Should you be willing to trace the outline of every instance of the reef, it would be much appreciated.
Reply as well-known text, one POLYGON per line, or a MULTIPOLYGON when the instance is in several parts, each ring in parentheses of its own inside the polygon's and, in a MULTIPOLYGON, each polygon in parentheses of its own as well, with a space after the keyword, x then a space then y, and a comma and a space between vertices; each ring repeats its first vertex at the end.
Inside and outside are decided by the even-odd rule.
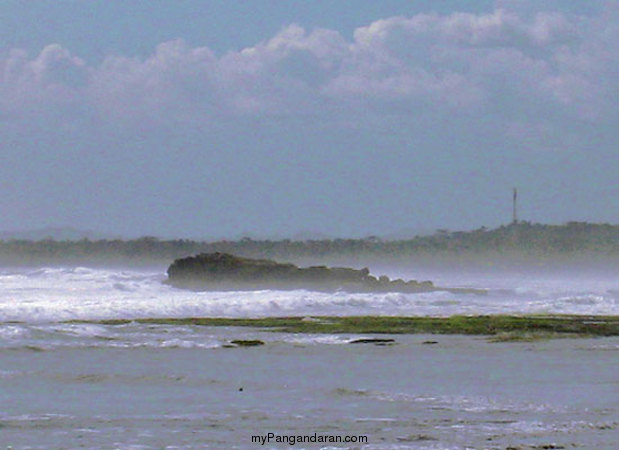
POLYGON ((401 280, 392 280, 386 276, 374 277, 367 268, 357 269, 338 267, 316 266, 302 268, 290 263, 281 263, 271 260, 246 258, 224 253, 215 253, 202 253, 195 256, 177 259, 169 266, 167 283, 175 287, 198 290, 262 290, 266 289, 285 290, 302 289, 329 292, 340 291, 356 293, 396 292, 409 293, 440 291, 481 294, 487 293, 479 289, 441 287, 435 286, 431 281, 401 280))
MULTIPOLYGON (((436 334, 484 335, 491 337, 491 342, 518 342, 559 337, 602 337, 619 336, 619 316, 561 315, 545 315, 487 315, 436 317, 362 316, 267 317, 263 318, 172 318, 114 319, 91 322, 87 321, 70 321, 66 323, 95 323, 107 325, 124 325, 132 323, 172 325, 239 327, 246 327, 284 333, 335 334, 436 334)), ((437 344, 436 340, 427 340, 421 344, 437 344)))

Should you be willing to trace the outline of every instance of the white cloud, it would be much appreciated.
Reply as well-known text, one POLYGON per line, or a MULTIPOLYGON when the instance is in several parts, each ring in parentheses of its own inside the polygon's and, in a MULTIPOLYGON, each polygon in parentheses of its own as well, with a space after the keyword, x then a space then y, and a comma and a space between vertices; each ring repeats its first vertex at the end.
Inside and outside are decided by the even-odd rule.
POLYGON ((552 12, 524 15, 508 10, 498 9, 488 14, 419 15, 412 17, 395 17, 379 20, 355 31, 353 41, 347 42, 338 32, 321 29, 308 31, 297 25, 290 25, 270 39, 249 48, 217 58, 209 48, 190 48, 181 40, 161 43, 147 59, 109 56, 101 64, 88 66, 68 49, 52 43, 34 57, 15 49, 0 61, 3 77, 0 104, 18 120, 25 114, 33 114, 44 119, 46 114, 69 114, 86 109, 95 111, 100 120, 127 124, 144 122, 213 124, 225 117, 244 116, 319 116, 344 115, 363 108, 370 124, 373 116, 395 113, 415 116, 428 112, 441 115, 463 114, 492 115, 499 120, 504 116, 507 124, 546 121, 557 115, 564 120, 595 120, 617 110, 611 100, 617 91, 614 75, 618 69, 617 28, 609 17, 583 17, 552 12))
POLYGON ((19 115, 24 110, 35 110, 44 113, 45 107, 50 107, 50 113, 55 114, 59 112, 57 108, 64 108, 73 103, 85 101, 80 91, 88 82, 89 70, 81 59, 71 55, 69 51, 56 44, 52 44, 45 47, 37 57, 30 59, 24 51, 17 49, 12 50, 0 65, 3 70, 3 82, 0 88, 0 104, 6 110, 10 110, 19 115))

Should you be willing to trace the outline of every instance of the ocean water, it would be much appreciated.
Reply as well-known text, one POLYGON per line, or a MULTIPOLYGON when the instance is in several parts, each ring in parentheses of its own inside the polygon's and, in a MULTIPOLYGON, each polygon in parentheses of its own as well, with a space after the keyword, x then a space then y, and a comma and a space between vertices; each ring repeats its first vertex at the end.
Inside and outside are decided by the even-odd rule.
POLYGON ((74 319, 85 320, 199 316, 240 317, 382 314, 387 315, 434 315, 508 313, 618 314, 619 282, 610 272, 460 271, 383 269, 389 276, 434 280, 438 285, 488 288, 486 296, 444 293, 384 294, 315 293, 310 291, 190 292, 164 285, 165 271, 70 267, 62 268, 0 268, 0 448, 71 449, 75 448, 140 449, 263 448, 396 449, 619 448, 619 338, 565 339, 525 343, 491 343, 482 337, 448 336, 391 336, 397 343, 387 346, 349 344, 352 340, 370 335, 313 335, 276 333, 250 328, 153 325, 132 322, 120 325, 68 322, 74 319), (367 437, 367 443, 291 443, 290 437, 367 437), (261 339, 266 345, 250 348, 229 348, 233 339, 261 339), (265 440, 252 443, 252 436, 265 440))
POLYGON ((608 272, 558 272, 515 271, 471 272, 453 271, 445 272, 435 269, 420 269, 416 270, 386 269, 378 274, 387 273, 393 278, 432 280, 437 286, 488 288, 488 295, 455 294, 446 292, 421 293, 417 294, 383 293, 378 294, 320 293, 308 291, 194 292, 177 289, 162 283, 166 276, 164 270, 99 269, 83 267, 66 268, 0 269, 0 321, 51 322, 77 319, 88 320, 120 318, 177 317, 255 317, 297 315, 421 315, 442 316, 462 314, 527 313, 616 314, 619 309, 619 278, 608 272))

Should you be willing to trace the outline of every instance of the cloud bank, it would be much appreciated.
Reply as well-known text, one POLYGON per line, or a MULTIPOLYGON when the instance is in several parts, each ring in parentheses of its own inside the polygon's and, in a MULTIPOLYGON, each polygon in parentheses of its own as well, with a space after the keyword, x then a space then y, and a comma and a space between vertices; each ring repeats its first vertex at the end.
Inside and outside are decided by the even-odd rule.
POLYGON ((142 121, 149 120, 173 123, 186 120, 206 125, 224 116, 281 116, 336 115, 361 108, 380 115, 393 112, 414 115, 426 111, 462 114, 500 114, 507 120, 522 121, 541 112, 584 121, 599 121, 615 109, 613 99, 616 89, 613 77, 618 68, 616 13, 610 9, 604 17, 587 18, 553 12, 543 12, 526 16, 499 9, 489 14, 479 15, 459 13, 443 16, 422 14, 412 17, 394 17, 377 21, 355 31, 353 40, 349 43, 336 31, 321 29, 308 31, 297 25, 288 26, 275 36, 252 47, 217 58, 209 48, 189 48, 181 39, 160 44, 151 56, 141 60, 111 54, 98 66, 89 66, 67 49, 55 44, 45 47, 38 55, 30 56, 17 49, 9 51, 0 62, 3 79, 0 102, 9 120, 33 113, 65 114, 69 121, 71 112, 90 110, 94 120, 142 121))

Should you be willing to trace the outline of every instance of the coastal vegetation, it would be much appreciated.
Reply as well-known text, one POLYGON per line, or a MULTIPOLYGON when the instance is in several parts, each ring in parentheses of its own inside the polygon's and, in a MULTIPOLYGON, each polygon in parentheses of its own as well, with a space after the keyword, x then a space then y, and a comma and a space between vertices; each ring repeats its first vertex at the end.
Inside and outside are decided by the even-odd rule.
POLYGON ((433 234, 404 239, 386 240, 373 236, 362 239, 276 240, 244 238, 239 240, 222 240, 210 242, 184 239, 160 239, 149 236, 131 240, 112 239, 90 240, 63 240, 45 239, 36 241, 15 239, 0 241, 0 264, 82 263, 86 262, 135 264, 152 263, 168 264, 172 260, 194 254, 220 252, 254 258, 271 258, 294 261, 309 260, 402 260, 419 257, 489 257, 571 257, 589 255, 613 258, 619 257, 619 225, 572 222, 562 225, 549 225, 519 222, 494 229, 481 228, 470 231, 457 231, 439 230, 433 234))

